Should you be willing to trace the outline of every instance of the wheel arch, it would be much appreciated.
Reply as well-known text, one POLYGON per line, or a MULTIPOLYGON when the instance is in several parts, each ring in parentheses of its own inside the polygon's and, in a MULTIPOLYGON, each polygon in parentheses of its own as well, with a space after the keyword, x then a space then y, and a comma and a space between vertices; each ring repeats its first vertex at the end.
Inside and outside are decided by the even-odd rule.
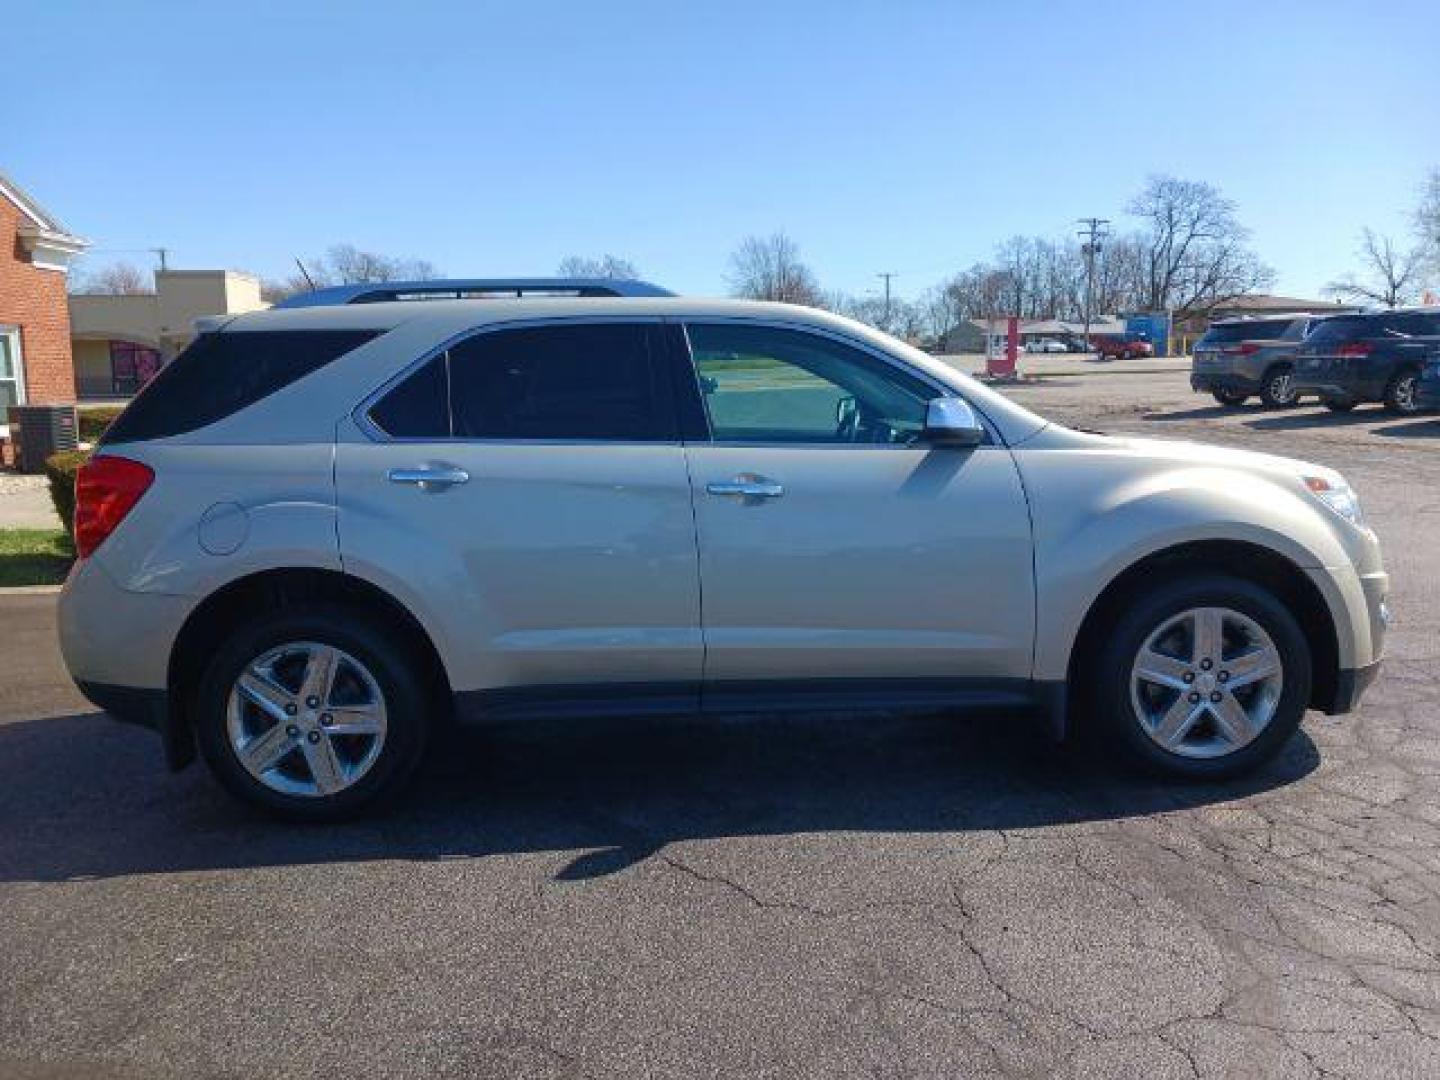
POLYGON ((1063 718, 1056 718, 1063 730, 1074 719, 1074 704, 1084 698, 1084 673, 1103 643, 1105 631, 1133 595, 1161 580, 1207 572, 1225 573, 1270 589, 1295 612, 1312 654, 1312 675, 1309 700, 1312 707, 1324 709, 1337 695, 1340 665, 1339 633, 1331 606, 1307 573, 1284 554, 1259 544, 1235 539, 1208 539, 1177 544, 1146 555, 1117 573, 1091 602, 1072 641, 1067 669, 1068 705, 1063 718))
POLYGON ((164 737, 167 760, 173 770, 183 767, 195 757, 195 748, 190 703, 207 659, 234 625, 255 615, 306 602, 322 601, 342 604, 373 613, 400 626, 424 669, 424 676, 437 704, 447 707, 451 697, 447 672, 430 633, 406 606, 387 591, 366 580, 340 571, 303 567, 285 567, 258 571, 228 582, 196 606, 183 623, 172 646, 167 669, 168 707, 164 737))

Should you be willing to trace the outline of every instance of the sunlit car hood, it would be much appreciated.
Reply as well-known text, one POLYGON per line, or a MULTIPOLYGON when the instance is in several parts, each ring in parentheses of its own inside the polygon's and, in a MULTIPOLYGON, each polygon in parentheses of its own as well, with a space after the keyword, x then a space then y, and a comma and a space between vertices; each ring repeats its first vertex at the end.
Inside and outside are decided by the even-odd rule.
POLYGON ((1035 445, 1055 439, 1073 440, 1070 445, 1081 444, 1093 450, 1132 454, 1152 461, 1227 468, 1287 478, 1308 477, 1321 477, 1332 481, 1340 479, 1340 474, 1332 469, 1304 460, 1192 441, 1129 436, 1114 436, 1062 428, 1053 424, 1026 445, 1035 445))

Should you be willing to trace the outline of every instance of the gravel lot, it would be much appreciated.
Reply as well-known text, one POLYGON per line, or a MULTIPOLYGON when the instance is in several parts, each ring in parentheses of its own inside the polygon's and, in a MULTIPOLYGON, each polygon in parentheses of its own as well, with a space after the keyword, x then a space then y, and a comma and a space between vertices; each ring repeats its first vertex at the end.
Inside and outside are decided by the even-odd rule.
POLYGON ((1440 420, 1391 421, 1376 411, 1225 412, 1187 390, 1182 373, 1124 374, 1052 379, 1011 392, 1051 417, 1090 428, 1220 442, 1318 460, 1349 475, 1388 548, 1397 614, 1386 672, 1355 716, 1312 717, 1277 765, 1242 784, 1161 786, 1052 747, 1017 721, 871 718, 630 723, 465 735, 435 761, 416 798, 387 819, 340 828, 290 829, 258 820, 227 800, 201 771, 166 775, 154 737, 92 713, 67 684, 54 648, 52 597, 0 598, 5 677, 0 683, 0 1076, 612 1077, 779 1076, 1440 1076, 1440 604, 1440 420))

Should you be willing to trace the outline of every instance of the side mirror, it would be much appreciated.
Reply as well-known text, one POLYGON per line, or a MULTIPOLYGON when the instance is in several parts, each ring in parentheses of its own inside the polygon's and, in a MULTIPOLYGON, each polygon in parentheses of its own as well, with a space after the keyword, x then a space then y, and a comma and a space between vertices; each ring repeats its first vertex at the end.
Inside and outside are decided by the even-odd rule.
POLYGON ((931 400, 928 404, 923 436, 924 440, 936 445, 959 447, 974 447, 985 441, 986 431, 968 402, 958 397, 943 397, 931 400))

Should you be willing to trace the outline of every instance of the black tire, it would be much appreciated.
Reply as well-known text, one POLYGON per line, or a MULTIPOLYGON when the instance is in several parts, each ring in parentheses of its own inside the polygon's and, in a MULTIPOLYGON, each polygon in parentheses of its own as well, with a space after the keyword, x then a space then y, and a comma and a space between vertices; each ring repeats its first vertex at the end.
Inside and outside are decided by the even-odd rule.
POLYGON ((1262 380, 1260 394, 1261 401, 1267 408, 1286 408, 1294 406, 1298 401, 1298 395, 1291 382, 1292 368, 1290 364, 1276 364, 1266 371, 1262 380))
POLYGON ((1216 389, 1211 391, 1213 397, 1221 406, 1236 407, 1243 405, 1248 399, 1249 395, 1236 390, 1216 389))
POLYGON ((214 655, 201 678, 192 707, 199 748, 217 779, 235 796, 274 815, 294 821, 335 821, 348 819, 394 798, 407 786, 424 754, 429 732, 430 707, 422 663, 400 634, 363 611, 340 604, 317 604, 265 613, 238 628, 214 655), (232 687, 247 665, 270 649, 291 642, 314 642, 339 648, 367 667, 380 690, 388 719, 379 755, 355 783, 331 795, 292 795, 273 790, 251 775, 239 760, 227 734, 227 704, 232 687))
POLYGON ((1201 780, 1218 780, 1247 773, 1276 757, 1298 728, 1310 698, 1312 664, 1308 641, 1291 611, 1263 586, 1218 572, 1171 579, 1155 585, 1129 602, 1108 630, 1106 644, 1099 651, 1091 697, 1098 712, 1098 735, 1120 747, 1131 760, 1152 771, 1171 776, 1201 780), (1191 608, 1226 607, 1252 619, 1268 634, 1279 652, 1284 673, 1280 696, 1268 725, 1249 743, 1225 756, 1209 758, 1189 757, 1169 751, 1149 737, 1131 699, 1131 670, 1135 659, 1147 639, 1165 621, 1191 608))
POLYGON ((1351 399, 1342 399, 1328 398, 1323 401, 1323 406, 1331 412, 1340 413, 1347 413, 1353 411, 1359 403, 1351 399))
POLYGON ((1409 416, 1418 414, 1421 410, 1416 400, 1416 391, 1420 373, 1414 369, 1406 369, 1397 373, 1386 386, 1383 397, 1383 403, 1386 410, 1395 415, 1409 416))

